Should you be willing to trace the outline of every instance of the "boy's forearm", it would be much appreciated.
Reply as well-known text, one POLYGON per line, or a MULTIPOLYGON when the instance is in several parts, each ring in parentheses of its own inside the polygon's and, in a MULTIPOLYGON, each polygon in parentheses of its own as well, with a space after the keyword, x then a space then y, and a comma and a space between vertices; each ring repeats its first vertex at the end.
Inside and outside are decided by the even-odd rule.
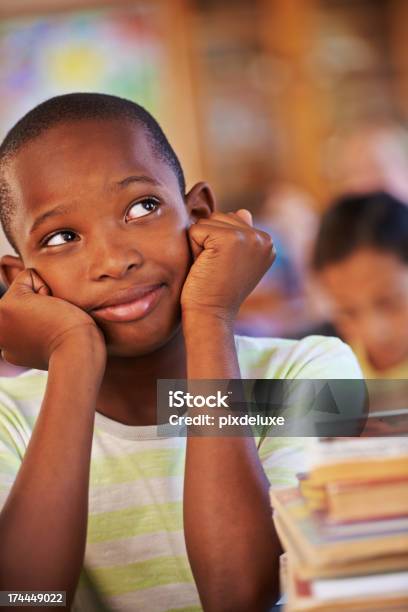
POLYGON ((187 374, 189 379, 231 379, 240 378, 240 372, 234 339, 233 328, 234 322, 223 318, 197 311, 192 311, 183 315, 183 329, 187 354, 187 374))
MULTIPOLYGON (((185 534, 188 553, 205 611, 241 610, 261 612, 269 609, 278 595, 278 572, 280 545, 273 526, 268 492, 269 484, 265 475, 252 437, 223 437, 215 435, 207 437, 189 437, 187 443, 184 503, 185 534)), ((187 354, 187 370, 189 379, 218 379, 239 378, 240 374, 233 333, 232 325, 226 321, 209 319, 196 320, 185 318, 183 322, 187 354)))
POLYGON ((86 340, 63 345, 51 357, 46 391, 40 412, 18 475, 5 505, 0 515, 0 590, 67 590, 67 604, 71 605, 82 566, 86 539, 90 459, 96 399, 104 369, 104 361, 86 340))

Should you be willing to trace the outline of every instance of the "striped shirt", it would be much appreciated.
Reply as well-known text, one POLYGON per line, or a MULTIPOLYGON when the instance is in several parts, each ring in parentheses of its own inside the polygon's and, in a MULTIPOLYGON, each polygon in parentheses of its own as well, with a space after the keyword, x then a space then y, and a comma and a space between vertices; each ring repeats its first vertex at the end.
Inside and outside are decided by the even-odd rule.
MULTIPOLYGON (((73 607, 74 611, 89 612, 100 610, 127 612, 190 612, 202 610, 187 556, 183 533, 182 504, 186 437, 158 437, 156 426, 127 426, 96 412, 91 458, 88 527, 84 564, 73 607)), ((337 339, 312 336, 299 341, 237 336, 236 343, 242 378, 275 379, 318 379, 361 378, 361 373, 357 361, 348 346, 337 339)), ((47 372, 30 370, 14 378, 0 378, 0 510, 17 475, 41 406, 47 380, 47 372)), ((267 437, 257 441, 261 462, 272 486, 289 486, 295 482, 295 475, 304 466, 302 453, 306 439, 267 437)))

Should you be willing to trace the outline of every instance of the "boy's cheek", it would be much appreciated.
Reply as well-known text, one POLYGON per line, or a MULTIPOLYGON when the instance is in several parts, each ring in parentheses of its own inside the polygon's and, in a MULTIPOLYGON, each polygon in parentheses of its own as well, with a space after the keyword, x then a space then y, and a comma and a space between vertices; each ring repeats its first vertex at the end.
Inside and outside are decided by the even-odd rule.
MULTIPOLYGON (((160 249, 160 256, 161 262, 164 267, 171 267, 174 271, 181 272, 181 275, 188 272, 193 262, 187 231, 185 228, 176 232, 170 232, 161 239, 159 238, 156 243, 156 248, 160 249)), ((153 255, 154 259, 157 259, 157 250, 153 255)))
POLYGON ((192 257, 185 269, 181 284, 179 292, 179 302, 180 300, 182 291, 185 283, 188 277, 192 266, 194 262, 193 263, 192 257))
POLYGON ((71 278, 65 273, 60 270, 43 270, 40 268, 35 268, 40 277, 44 280, 45 284, 49 287, 52 296, 66 301, 82 309, 85 309, 80 305, 85 303, 85 302, 78 293, 78 289, 81 285, 80 280, 71 278))

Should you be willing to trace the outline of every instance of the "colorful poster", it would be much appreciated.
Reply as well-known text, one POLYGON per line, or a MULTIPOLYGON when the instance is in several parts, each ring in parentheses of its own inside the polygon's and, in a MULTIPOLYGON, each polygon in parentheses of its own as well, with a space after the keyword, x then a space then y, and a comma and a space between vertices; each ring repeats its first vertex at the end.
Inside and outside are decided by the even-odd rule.
POLYGON ((38 103, 55 95, 77 91, 110 93, 135 100, 155 113, 162 51, 159 36, 155 24, 155 12, 150 6, 117 10, 103 10, 46 15, 33 18, 7 20, 0 23, 0 139, 4 136, 17 119, 38 103))

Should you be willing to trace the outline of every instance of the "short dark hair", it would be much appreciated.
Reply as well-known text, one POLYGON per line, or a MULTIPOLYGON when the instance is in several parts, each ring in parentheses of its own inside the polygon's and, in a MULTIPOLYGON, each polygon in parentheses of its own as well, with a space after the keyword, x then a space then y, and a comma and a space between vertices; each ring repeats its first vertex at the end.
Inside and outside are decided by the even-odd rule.
POLYGON ((49 129, 63 122, 90 119, 116 119, 128 121, 143 126, 154 150, 173 170, 177 178, 180 190, 184 198, 186 185, 183 170, 179 160, 160 126, 150 113, 135 102, 112 95, 93 93, 72 93, 51 98, 35 107, 19 120, 8 133, 0 146, 0 221, 6 236, 13 248, 18 252, 12 233, 12 221, 15 210, 15 205, 12 200, 8 184, 5 179, 3 170, 10 159, 28 142, 38 137, 49 129))
POLYGON ((323 216, 316 240, 312 260, 312 266, 316 271, 320 271, 325 267, 343 260, 360 248, 366 247, 394 254, 402 261, 408 263, 408 204, 385 192, 376 192, 360 195, 344 197, 336 201, 326 212, 323 216))

